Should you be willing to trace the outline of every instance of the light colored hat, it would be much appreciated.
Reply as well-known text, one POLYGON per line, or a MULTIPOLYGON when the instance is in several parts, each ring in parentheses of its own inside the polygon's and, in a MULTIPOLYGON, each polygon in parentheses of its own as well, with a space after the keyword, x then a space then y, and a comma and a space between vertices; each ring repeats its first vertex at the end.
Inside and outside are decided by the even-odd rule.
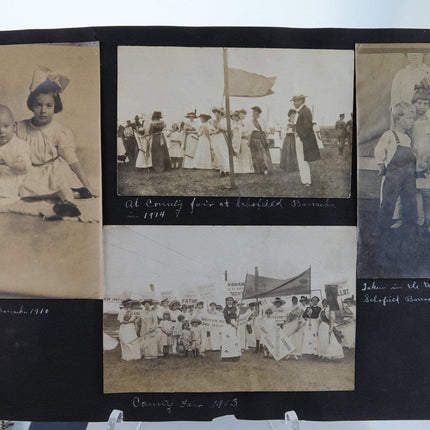
POLYGON ((172 300, 169 305, 170 310, 173 310, 174 305, 181 305, 181 303, 177 300, 172 300))
POLYGON ((191 324, 196 323, 199 325, 202 323, 200 319, 196 318, 191 319, 191 323, 190 321, 191 324))
POLYGON ((289 101, 293 101, 301 99, 306 99, 304 98, 308 97, 302 94, 298 94, 300 95, 293 96, 291 100, 289 101))
POLYGON ((285 305, 286 302, 280 298, 278 297, 274 299, 272 303, 274 304, 277 303, 281 303, 281 305, 285 305))
POLYGON ((65 90, 70 81, 67 76, 56 71, 54 71, 46 67, 39 66, 38 68, 34 70, 33 74, 33 78, 30 87, 30 92, 34 92, 37 88, 48 80, 54 83, 59 87, 59 91, 62 92, 65 90))

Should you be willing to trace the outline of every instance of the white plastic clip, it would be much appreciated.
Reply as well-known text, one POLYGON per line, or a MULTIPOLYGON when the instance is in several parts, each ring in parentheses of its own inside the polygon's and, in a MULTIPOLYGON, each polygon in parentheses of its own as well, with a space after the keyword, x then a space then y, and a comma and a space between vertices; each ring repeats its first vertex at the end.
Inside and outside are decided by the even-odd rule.
POLYGON ((300 425, 298 417, 295 411, 287 411, 285 414, 285 423, 287 427, 288 430, 300 430, 300 425))
POLYGON ((123 412, 119 410, 114 409, 110 414, 107 426, 107 430, 114 430, 116 423, 122 423, 123 421, 123 412))

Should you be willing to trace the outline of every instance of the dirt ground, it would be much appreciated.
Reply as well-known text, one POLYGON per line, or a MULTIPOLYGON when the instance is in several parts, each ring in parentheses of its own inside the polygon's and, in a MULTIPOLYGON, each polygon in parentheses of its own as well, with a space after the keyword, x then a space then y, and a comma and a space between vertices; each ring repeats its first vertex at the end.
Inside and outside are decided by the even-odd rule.
MULTIPOLYGON (((119 344, 113 351, 104 351, 104 391, 109 393, 128 392, 227 392, 250 391, 345 391, 354 389, 354 352, 344 349, 345 359, 327 362, 315 359, 283 360, 265 359, 261 352, 257 354, 254 348, 244 352, 239 361, 221 361, 220 352, 212 351, 206 353, 206 357, 184 357, 172 356, 155 360, 122 361, 119 344)), ((111 336, 117 336, 119 324, 113 319, 104 317, 104 331, 111 336)))
POLYGON ((358 278, 426 278, 430 277, 430 234, 418 227, 414 228, 403 226, 399 229, 391 230, 384 236, 380 235, 377 226, 379 199, 361 199, 358 205, 359 242, 357 264, 358 278))
POLYGON ((236 175, 236 190, 229 189, 230 181, 228 177, 221 178, 216 170, 196 170, 184 169, 174 170, 158 173, 144 169, 138 169, 125 163, 118 163, 117 169, 118 179, 118 195, 195 196, 212 196, 229 197, 233 196, 254 197, 314 197, 347 198, 350 194, 351 170, 351 154, 346 147, 344 156, 339 155, 337 147, 326 147, 320 150, 322 160, 310 163, 313 185, 308 189, 301 184, 298 172, 286 172, 280 169, 278 165, 274 165, 273 174, 269 176, 250 174, 244 174, 236 175))
POLYGON ((41 217, 25 215, 5 214, 0 214, 0 230, 2 234, 2 247, 0 253, 0 266, 2 270, 0 277, 0 297, 23 296, 90 297, 97 297, 100 285, 100 263, 98 259, 100 235, 100 225, 96 224, 65 221, 43 221, 41 217))

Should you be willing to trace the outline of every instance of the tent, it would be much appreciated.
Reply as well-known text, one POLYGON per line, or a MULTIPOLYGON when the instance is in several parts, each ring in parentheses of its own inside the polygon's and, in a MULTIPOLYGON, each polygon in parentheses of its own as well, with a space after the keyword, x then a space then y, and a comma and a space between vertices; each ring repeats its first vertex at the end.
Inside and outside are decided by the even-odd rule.
POLYGON ((243 293, 243 299, 248 299, 272 297, 288 296, 292 295, 305 294, 309 295, 311 290, 311 268, 309 267, 308 269, 296 276, 288 279, 278 279, 247 274, 245 281, 245 285, 243 293))

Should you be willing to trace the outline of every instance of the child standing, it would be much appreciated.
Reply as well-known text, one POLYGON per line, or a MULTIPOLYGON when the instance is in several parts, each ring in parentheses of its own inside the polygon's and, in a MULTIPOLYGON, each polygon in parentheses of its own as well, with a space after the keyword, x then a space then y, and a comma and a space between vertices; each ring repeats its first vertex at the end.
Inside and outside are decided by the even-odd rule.
POLYGON ((163 319, 160 323, 161 335, 161 341, 163 348, 163 356, 168 357, 172 352, 172 340, 174 324, 171 320, 170 313, 168 312, 164 312, 163 319))
POLYGON ((179 342, 184 347, 185 355, 186 356, 188 356, 188 353, 192 351, 192 335, 190 329, 190 325, 188 321, 184 321, 182 325, 182 333, 180 337, 179 342))
POLYGON ((6 106, 0 104, 0 205, 9 204, 19 200, 19 196, 18 191, 25 175, 31 167, 29 144, 25 141, 19 138, 15 134, 16 124, 11 110, 6 106))
POLYGON ((183 150, 182 136, 180 132, 177 124, 176 123, 172 125, 172 130, 166 135, 169 139, 169 144, 168 149, 172 164, 172 169, 178 169, 182 167, 182 163, 184 155, 183 150))
POLYGON ((414 122, 416 111, 415 106, 409 103, 401 102, 395 105, 392 109, 394 125, 392 129, 386 131, 381 137, 375 148, 375 158, 379 168, 379 175, 385 177, 382 185, 381 200, 378 223, 381 234, 386 234, 389 230, 392 223, 392 219, 397 199, 400 197, 402 205, 405 209, 403 215, 403 223, 410 225, 415 225, 417 220, 416 191, 415 177, 416 165, 416 158, 411 148, 411 140, 406 132, 410 130, 414 122))
POLYGON ((182 328, 185 317, 183 314, 178 315, 178 316, 173 328, 173 335, 172 333, 173 339, 173 345, 174 347, 173 354, 177 354, 178 353, 178 349, 177 347, 182 334, 183 329, 182 328))
POLYGON ((194 357, 201 356, 201 357, 205 357, 205 355, 203 345, 203 339, 202 332, 200 328, 201 323, 201 319, 195 318, 191 320, 191 331, 192 349, 194 357))

